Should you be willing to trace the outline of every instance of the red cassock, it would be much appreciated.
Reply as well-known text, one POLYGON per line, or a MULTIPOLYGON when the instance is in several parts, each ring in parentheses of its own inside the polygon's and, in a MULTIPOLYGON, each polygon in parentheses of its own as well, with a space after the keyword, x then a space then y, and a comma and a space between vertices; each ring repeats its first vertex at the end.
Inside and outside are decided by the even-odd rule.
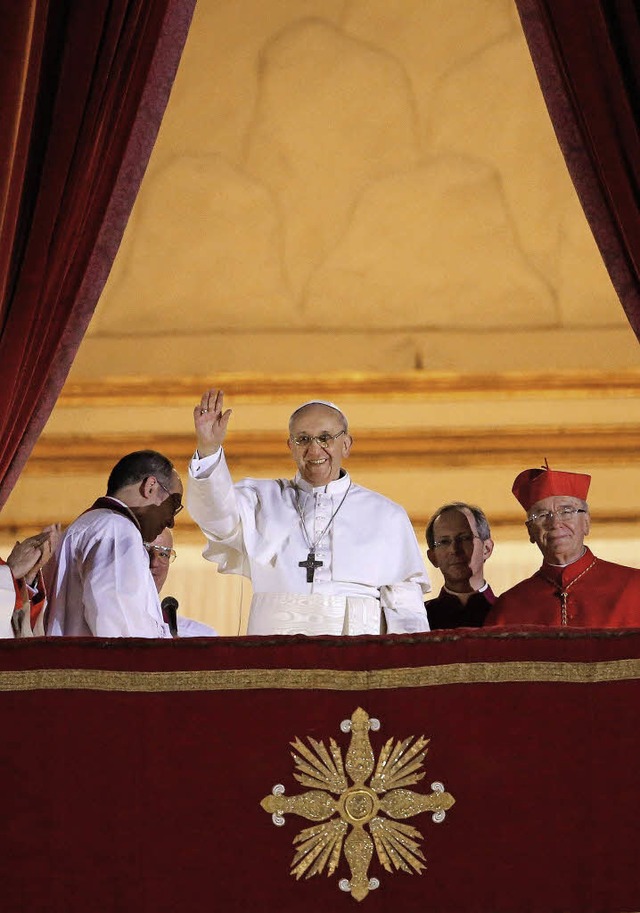
POLYGON ((640 570, 596 558, 587 548, 585 554, 577 561, 565 567, 557 567, 546 563, 531 577, 519 583, 501 595, 485 620, 484 626, 533 625, 560 625, 609 628, 628 627, 640 627, 640 570))

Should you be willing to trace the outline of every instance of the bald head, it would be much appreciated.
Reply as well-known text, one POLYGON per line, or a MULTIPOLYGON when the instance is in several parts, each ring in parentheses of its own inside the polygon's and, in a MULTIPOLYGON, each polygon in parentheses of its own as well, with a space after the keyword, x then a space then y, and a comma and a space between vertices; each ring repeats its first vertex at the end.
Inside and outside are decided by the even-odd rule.
POLYGON ((329 414, 333 413, 334 417, 338 417, 341 430, 348 431, 348 424, 347 419, 343 412, 334 404, 327 401, 319 400, 313 400, 300 405, 291 415, 289 421, 289 433, 291 434, 294 426, 299 418, 304 417, 309 412, 321 407, 323 409, 330 410, 329 414))

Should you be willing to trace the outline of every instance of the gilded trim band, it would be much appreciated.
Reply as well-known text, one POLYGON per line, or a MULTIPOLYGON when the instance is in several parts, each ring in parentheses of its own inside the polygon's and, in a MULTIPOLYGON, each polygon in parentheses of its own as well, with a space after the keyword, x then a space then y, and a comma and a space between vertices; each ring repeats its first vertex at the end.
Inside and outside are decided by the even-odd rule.
POLYGON ((287 690, 366 691, 453 685, 515 683, 599 684, 640 679, 640 659, 633 659, 587 663, 575 662, 504 662, 453 663, 446 665, 351 671, 330 669, 250 669, 146 672, 87 669, 47 669, 0 672, 0 692, 51 690, 83 690, 113 692, 150 693, 202 691, 287 690))

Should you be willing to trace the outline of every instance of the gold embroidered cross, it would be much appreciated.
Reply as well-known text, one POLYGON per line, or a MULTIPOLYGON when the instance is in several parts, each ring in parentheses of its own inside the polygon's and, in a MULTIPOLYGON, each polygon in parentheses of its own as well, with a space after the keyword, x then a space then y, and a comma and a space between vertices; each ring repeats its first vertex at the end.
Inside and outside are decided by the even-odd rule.
POLYGON ((431 783, 432 793, 424 794, 405 788, 419 782, 426 775, 422 769, 427 750, 428 740, 411 736, 396 743, 392 737, 385 743, 376 762, 368 731, 379 729, 381 724, 359 708, 340 725, 343 732, 351 732, 351 740, 344 762, 341 750, 332 738, 328 748, 309 736, 307 745, 297 738, 291 743, 294 749, 292 754, 297 770, 294 777, 310 790, 295 796, 284 796, 284 786, 278 785, 260 803, 277 825, 284 825, 286 813, 296 814, 318 823, 301 831, 293 840, 296 851, 290 872, 297 878, 314 876, 325 870, 332 876, 338 865, 343 847, 352 878, 340 880, 339 886, 359 901, 380 884, 378 879, 369 877, 368 872, 375 848, 379 862, 387 872, 399 871, 420 874, 425 867, 419 841, 423 836, 416 828, 400 821, 429 810, 435 823, 441 822, 455 801, 440 783, 431 783))

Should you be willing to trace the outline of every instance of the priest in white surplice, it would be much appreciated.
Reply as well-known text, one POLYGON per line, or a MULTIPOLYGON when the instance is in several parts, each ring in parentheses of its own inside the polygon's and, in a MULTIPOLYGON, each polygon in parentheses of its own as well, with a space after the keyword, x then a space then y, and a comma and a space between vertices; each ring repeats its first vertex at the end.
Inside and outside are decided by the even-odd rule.
POLYGON ((407 514, 402 507, 383 496, 355 484, 341 466, 353 444, 344 414, 335 405, 317 400, 299 407, 290 418, 288 445, 298 469, 293 480, 266 480, 246 479, 234 485, 228 471, 222 447, 232 410, 224 410, 222 391, 211 389, 203 394, 200 404, 193 410, 198 449, 190 464, 186 503, 189 511, 209 540, 203 556, 218 564, 219 572, 240 574, 252 580, 253 596, 247 634, 258 635, 287 634, 340 635, 425 632, 429 630, 423 599, 430 586, 423 558, 407 514))

